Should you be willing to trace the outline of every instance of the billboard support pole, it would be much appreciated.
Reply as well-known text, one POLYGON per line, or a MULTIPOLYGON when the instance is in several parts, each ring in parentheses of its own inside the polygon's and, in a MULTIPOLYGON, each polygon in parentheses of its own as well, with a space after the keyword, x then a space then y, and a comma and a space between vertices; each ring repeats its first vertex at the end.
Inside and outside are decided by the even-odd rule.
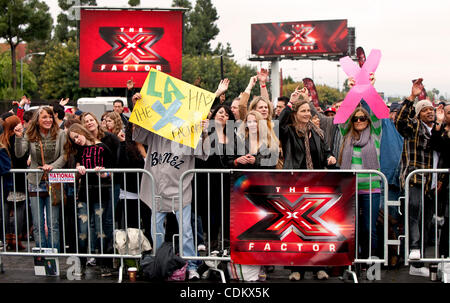
POLYGON ((279 62, 280 62, 279 58, 276 58, 271 61, 271 73, 270 77, 271 81, 271 92, 272 102, 276 104, 276 101, 280 95, 280 73, 279 62))

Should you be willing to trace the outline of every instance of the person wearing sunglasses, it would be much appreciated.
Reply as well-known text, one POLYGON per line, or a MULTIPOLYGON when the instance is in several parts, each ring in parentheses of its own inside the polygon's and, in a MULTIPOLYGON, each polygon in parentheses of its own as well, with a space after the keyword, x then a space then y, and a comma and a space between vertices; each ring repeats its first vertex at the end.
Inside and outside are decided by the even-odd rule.
MULTIPOLYGON (((352 170, 367 170, 369 169, 380 170, 380 146, 382 125, 380 120, 373 114, 369 114, 369 112, 361 106, 358 106, 352 114, 347 122, 339 125, 343 139, 338 160, 341 169, 352 170)), ((361 249, 361 253, 360 258, 369 258, 369 247, 371 247, 371 255, 375 254, 377 250, 377 238, 376 225, 380 203, 381 189, 380 178, 374 174, 359 173, 357 186, 359 210, 361 223, 360 225, 359 241, 361 249), (372 211, 370 211, 370 203, 372 207, 372 211)))

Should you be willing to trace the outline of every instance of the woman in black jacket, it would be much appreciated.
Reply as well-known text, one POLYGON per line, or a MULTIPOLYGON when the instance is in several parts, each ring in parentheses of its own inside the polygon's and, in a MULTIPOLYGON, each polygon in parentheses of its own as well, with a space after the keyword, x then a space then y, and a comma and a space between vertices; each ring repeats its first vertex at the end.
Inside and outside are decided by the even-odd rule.
MULTIPOLYGON (((209 185, 207 174, 197 174, 197 190, 198 204, 197 208, 201 218, 203 229, 208 230, 208 214, 210 215, 210 232, 209 236, 212 249, 221 249, 218 240, 219 230, 223 222, 222 236, 225 242, 223 246, 227 246, 229 242, 229 218, 230 178, 229 174, 209 173, 209 185), (205 185, 212 189, 209 196, 210 206, 210 211, 208 212, 208 193, 205 189, 205 185), (212 190, 218 191, 214 194, 212 190), (222 211, 222 202, 223 204, 223 214, 222 211)), ((211 144, 211 153, 206 161, 196 161, 196 168, 213 169, 226 169, 235 167, 234 161, 237 157, 236 152, 237 145, 234 133, 234 127, 230 123, 234 123, 235 119, 231 109, 226 105, 219 105, 214 109, 209 122, 209 136, 211 144), (226 126, 229 121, 229 127, 226 126)))
MULTIPOLYGON (((336 163, 336 160, 325 142, 322 130, 312 123, 311 118, 310 104, 306 101, 298 101, 298 96, 303 92, 297 90, 291 95, 290 106, 293 102, 292 109, 287 105, 280 116, 280 139, 282 143, 284 158, 283 169, 306 169, 310 170, 317 169, 323 169, 336 163)), ((288 267, 291 269, 290 280, 301 280, 301 274, 309 269, 305 267, 288 267)), ((315 271, 318 279, 328 279, 328 275, 324 268, 316 267, 313 270, 315 271)))
POLYGON ((325 141, 323 133, 316 125, 311 122, 311 115, 310 106, 307 101, 297 101, 292 105, 292 109, 287 105, 280 116, 280 137, 284 158, 283 169, 323 169, 328 166, 334 165, 336 161, 325 141))
MULTIPOLYGON (((117 207, 117 211, 116 215, 121 229, 130 228, 140 228, 149 241, 151 241, 151 209, 139 199, 138 194, 139 187, 142 174, 132 173, 126 173, 124 179, 123 175, 120 179, 120 199, 117 207)), ((132 135, 135 123, 128 123, 125 129, 125 138, 120 144, 120 155, 119 168, 129 168, 143 169, 144 167, 146 154, 146 148, 141 148, 141 144, 132 140, 132 135)))

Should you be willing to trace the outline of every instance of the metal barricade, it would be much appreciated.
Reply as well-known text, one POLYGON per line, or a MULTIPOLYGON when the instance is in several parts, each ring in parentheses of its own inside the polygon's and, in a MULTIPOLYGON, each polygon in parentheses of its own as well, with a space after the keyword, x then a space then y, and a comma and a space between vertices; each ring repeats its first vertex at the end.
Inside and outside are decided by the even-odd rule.
POLYGON ((449 217, 448 213, 450 192, 448 185, 450 178, 450 169, 419 169, 411 172, 406 178, 405 186, 405 265, 416 262, 433 263, 445 263, 450 262, 450 254, 449 256, 450 244, 449 238, 450 228, 448 223, 449 217), (420 237, 420 258, 410 259, 411 241, 416 241, 417 237, 420 237), (439 190, 437 181, 441 175, 446 180, 447 188, 443 188, 439 190), (415 216, 411 211, 411 204, 420 203, 418 211, 421 212, 415 216), (429 178, 430 189, 427 192, 424 181, 429 178), (411 224, 411 219, 419 222, 411 224), (413 235, 418 230, 420 235, 413 235), (418 176, 422 182, 415 180, 418 176), (444 206, 444 210, 439 208, 444 206), (431 243, 427 241, 431 239, 431 243))
MULTIPOLYGON (((197 236, 194 237, 195 256, 188 256, 183 253, 183 226, 179 223, 179 246, 180 256, 186 259, 193 260, 201 260, 216 265, 210 268, 210 270, 220 271, 222 282, 226 282, 223 272, 217 268, 217 264, 221 261, 231 261, 230 255, 220 256, 217 254, 212 254, 211 247, 211 224, 220 225, 222 230, 219 247, 223 250, 226 248, 223 235, 224 221, 224 203, 229 203, 229 201, 224 201, 224 190, 229 190, 229 188, 223 189, 223 182, 224 174, 231 174, 234 172, 255 172, 260 173, 264 172, 277 173, 311 172, 307 170, 242 170, 220 169, 194 169, 185 172, 180 178, 179 187, 179 209, 182 209, 183 201, 186 197, 183 196, 183 181, 188 175, 193 174, 194 191, 197 190, 197 178, 198 174, 207 174, 207 181, 205 190, 208 196, 208 219, 206 232, 208 245, 205 256, 199 256, 197 237, 198 232, 197 227, 198 210, 197 199, 193 199, 192 204, 192 212, 195 217, 193 234, 197 236), (220 222, 211 222, 211 192, 214 192, 217 201, 217 195, 220 191, 221 215, 220 222), (212 174, 220 174, 222 182, 221 188, 211 188, 210 179, 212 174)), ((372 175, 378 176, 383 185, 384 190, 381 194, 384 198, 384 221, 383 232, 384 236, 383 245, 383 258, 372 256, 372 237, 369 231, 369 241, 370 245, 368 258, 359 258, 358 245, 359 238, 358 231, 358 208, 358 192, 355 193, 356 200, 355 215, 356 216, 355 225, 356 240, 354 265, 358 263, 375 264, 388 264, 388 245, 397 245, 397 242, 388 240, 388 207, 396 205, 395 201, 388 201, 387 189, 388 185, 386 177, 380 171, 374 170, 314 170, 314 172, 339 173, 351 173, 356 174, 356 184, 358 184, 358 174, 364 173, 370 175, 370 192, 372 192, 372 175)), ((357 278, 356 273, 352 271, 350 266, 348 270, 344 276, 352 275, 353 279, 357 284, 357 278)), ((372 209, 372 195, 370 195, 370 214, 376 210, 372 209)), ((372 216, 370 216, 370 221, 369 226, 372 226, 372 216)), ((180 212, 180 222, 182 222, 182 212, 180 212)), ((195 191, 193 196, 197 198, 195 191)))
MULTIPOLYGON (((155 206, 155 181, 152 175, 145 169, 103 169, 99 171, 92 169, 86 169, 86 183, 90 186, 97 186, 98 196, 98 208, 90 204, 93 197, 90 188, 86 188, 86 197, 78 196, 78 190, 75 178, 76 169, 55 169, 50 172, 58 178, 48 181, 49 187, 61 184, 61 201, 68 201, 67 195, 69 191, 73 191, 73 205, 67 205, 63 202, 56 206, 49 207, 44 214, 44 205, 40 205, 40 200, 35 201, 33 207, 37 208, 39 215, 37 227, 33 225, 34 241, 31 241, 30 224, 32 217, 29 210, 32 206, 29 186, 28 175, 33 174, 38 178, 37 174, 43 171, 39 169, 11 169, 10 174, 0 177, 1 193, 1 212, 0 237, 3 247, 0 247, 0 272, 4 272, 1 257, 18 256, 66 257, 101 258, 115 258, 120 259, 119 282, 122 282, 122 275, 124 259, 141 259, 141 253, 131 253, 127 244, 125 248, 125 253, 120 253, 115 246, 116 240, 116 209, 121 190, 123 190, 123 206, 120 221, 124 231, 128 231, 128 218, 127 209, 130 193, 127 193, 127 175, 136 174, 137 191, 132 199, 140 197, 141 177, 144 173, 149 177, 152 189, 153 196, 149 197, 155 206), (19 207, 24 207, 25 216, 22 224, 26 226, 25 249, 21 249, 19 236, 24 228, 18 221, 18 203, 24 203, 19 207), (20 174, 25 175, 25 200, 21 202, 14 201, 18 198, 16 180, 20 174), (59 238, 63 239, 59 251, 50 253, 33 252, 34 247, 42 248, 47 247, 54 248, 58 246, 59 238), (10 183, 13 202, 7 202, 7 182, 10 183), (92 236, 91 226, 95 224, 95 219, 100 230, 92 236), (80 240, 87 240, 86 247, 87 251, 80 251, 80 240), (103 230, 105 226, 103 220, 111 220, 111 230, 103 230), (112 247, 106 247, 105 238, 109 235, 112 239, 112 247), (14 211, 13 228, 9 227, 11 220, 8 211, 14 211), (66 239, 68 235, 73 237, 75 241, 68 246, 66 239), (15 238, 15 247, 8 247, 10 242, 8 238, 15 238), (48 245, 43 245, 42 240, 48 234, 48 245), (96 237, 101 245, 94 252, 96 237), (108 173, 109 180, 101 178, 100 174, 108 173), (87 233, 82 235, 81 228, 82 224, 87 233), (67 224, 66 219, 72 220, 73 225, 67 224), (84 213, 80 212, 83 207, 87 211, 84 213), (57 237, 58 233, 62 233, 62 237, 57 237), (67 212, 73 211, 73 216, 67 212), (55 216, 54 211, 59 211, 55 216), (46 225, 40 220, 45 220, 46 225), (101 196, 106 193, 107 197, 101 196)), ((145 202, 138 200, 137 213, 137 227, 141 232, 142 228, 152 231, 150 226, 141 226, 141 212, 140 204, 145 202)), ((141 252, 143 243, 139 231, 139 252, 141 252)), ((49 202, 47 205, 52 205, 52 196, 48 195, 49 202)), ((152 225, 155 220, 153 211, 151 217, 152 225)), ((35 184, 40 184, 38 179, 35 184)), ((39 194, 35 194, 37 200, 39 194)))

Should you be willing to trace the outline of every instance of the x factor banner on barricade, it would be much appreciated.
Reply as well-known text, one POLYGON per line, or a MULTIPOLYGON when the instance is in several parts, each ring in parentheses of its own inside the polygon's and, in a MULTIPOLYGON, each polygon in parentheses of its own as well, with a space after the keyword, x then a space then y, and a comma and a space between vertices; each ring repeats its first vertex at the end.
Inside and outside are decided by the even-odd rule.
POLYGON ((235 181, 231 182, 230 215, 231 258, 235 263, 250 265, 320 266, 338 266, 351 265, 355 256, 355 175, 351 173, 325 172, 281 172, 277 173, 255 172, 235 172, 236 176, 235 181))
POLYGON ((140 92, 143 99, 137 101, 130 116, 130 122, 134 123, 142 127, 163 137, 195 149, 199 141, 202 130, 201 120, 206 119, 215 98, 215 94, 185 82, 155 69, 151 69, 140 92))

